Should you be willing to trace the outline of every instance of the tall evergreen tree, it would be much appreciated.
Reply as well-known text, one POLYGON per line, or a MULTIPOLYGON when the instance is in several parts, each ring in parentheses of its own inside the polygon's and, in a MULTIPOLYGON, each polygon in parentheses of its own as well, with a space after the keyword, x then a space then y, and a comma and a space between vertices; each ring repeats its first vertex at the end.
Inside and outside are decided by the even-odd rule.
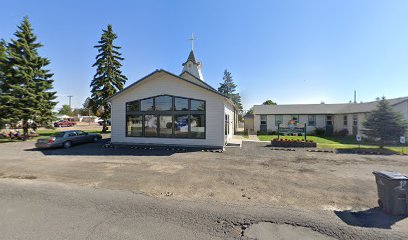
POLYGON ((25 17, 15 33, 15 39, 11 39, 11 43, 7 44, 6 59, 6 63, 3 68, 6 75, 1 86, 2 93, 0 96, 0 113, 3 122, 13 124, 21 121, 26 137, 28 133, 28 121, 32 120, 41 125, 49 125, 54 118, 52 110, 56 104, 54 101, 56 92, 52 92, 53 86, 52 74, 49 70, 43 69, 51 62, 46 58, 39 56, 38 49, 43 45, 38 42, 27 16, 25 17))
POLYGON ((4 81, 5 75, 5 67, 7 62, 6 49, 6 43, 3 38, 2 40, 1 38, 0 43, 0 94, 1 92, 1 86, 4 81))
POLYGON ((220 86, 217 91, 227 96, 236 104, 240 111, 242 111, 241 97, 240 97, 239 93, 236 92, 236 88, 237 86, 234 82, 231 73, 226 70, 224 72, 223 81, 224 82, 220 83, 220 86))
POLYGON ((91 89, 91 98, 90 102, 95 113, 104 120, 103 128, 102 131, 105 132, 107 128, 106 125, 106 120, 111 116, 110 107, 106 99, 123 89, 124 85, 127 80, 127 77, 123 75, 120 67, 123 65, 119 62, 125 60, 118 51, 122 47, 114 46, 113 41, 118 37, 113 31, 111 25, 108 25, 107 30, 104 30, 98 45, 93 46, 98 49, 98 54, 96 57, 96 61, 92 67, 97 67, 96 72, 90 85, 91 89))
POLYGON ((408 127, 406 119, 405 121, 401 114, 393 109, 387 100, 384 97, 379 101, 376 109, 370 113, 366 120, 363 124, 364 129, 361 130, 363 134, 372 139, 379 139, 379 144, 381 149, 387 141, 398 141, 399 137, 404 135, 406 132, 408 127))

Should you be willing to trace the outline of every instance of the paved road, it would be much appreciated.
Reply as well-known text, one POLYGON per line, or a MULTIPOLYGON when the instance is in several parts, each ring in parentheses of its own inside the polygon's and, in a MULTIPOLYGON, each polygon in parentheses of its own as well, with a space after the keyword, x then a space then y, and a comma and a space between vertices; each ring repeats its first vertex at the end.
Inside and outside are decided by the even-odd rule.
POLYGON ((257 206, 225 205, 214 202, 203 202, 177 201, 169 199, 158 199, 139 194, 126 191, 100 189, 32 180, 6 179, 0 179, 0 239, 153 239, 247 239, 245 229, 251 229, 249 236, 257 236, 257 232, 264 235, 272 228, 266 224, 266 228, 259 228, 258 222, 269 222, 302 226, 316 230, 328 236, 344 239, 403 239, 404 235, 397 232, 352 227, 340 222, 336 216, 327 217, 318 212, 283 209, 257 206))

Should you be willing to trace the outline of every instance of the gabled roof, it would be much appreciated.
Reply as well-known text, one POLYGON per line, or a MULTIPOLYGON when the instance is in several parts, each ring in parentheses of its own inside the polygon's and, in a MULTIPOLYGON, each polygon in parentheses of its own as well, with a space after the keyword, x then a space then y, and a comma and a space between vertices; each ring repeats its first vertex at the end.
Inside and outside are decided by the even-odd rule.
POLYGON ((211 85, 206 84, 206 86, 195 83, 179 76, 167 71, 162 69, 158 69, 142 78, 139 80, 133 83, 119 92, 108 98, 107 101, 110 101, 115 97, 122 94, 128 90, 129 89, 141 83, 150 77, 161 72, 172 76, 189 83, 219 95, 225 98, 226 99, 236 107, 236 105, 226 96, 220 93, 210 86, 211 85))
POLYGON ((198 64, 198 62, 196 60, 195 55, 193 50, 191 50, 189 54, 188 59, 181 65, 183 66, 189 61, 191 61, 196 64, 198 64))
MULTIPOLYGON (((377 100, 372 102, 360 103, 352 103, 330 104, 310 104, 276 105, 254 105, 254 113, 257 114, 337 114, 360 113, 364 113, 373 111, 377 106, 377 100)), ((388 100, 392 106, 396 105, 403 102, 408 101, 408 97, 400 97, 402 98, 388 99, 388 100)))
POLYGON ((210 89, 214 91, 218 91, 210 85, 205 82, 202 80, 198 78, 189 72, 188 71, 184 71, 178 76, 182 77, 184 75, 182 74, 187 74, 197 80, 202 84, 210 89))

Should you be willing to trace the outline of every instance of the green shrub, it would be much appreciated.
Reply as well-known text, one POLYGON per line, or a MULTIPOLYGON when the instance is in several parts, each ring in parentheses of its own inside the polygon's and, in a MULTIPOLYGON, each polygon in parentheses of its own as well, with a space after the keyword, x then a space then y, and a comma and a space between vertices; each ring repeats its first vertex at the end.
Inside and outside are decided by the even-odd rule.
POLYGON ((324 128, 316 128, 314 131, 315 135, 318 136, 323 136, 326 132, 324 128))

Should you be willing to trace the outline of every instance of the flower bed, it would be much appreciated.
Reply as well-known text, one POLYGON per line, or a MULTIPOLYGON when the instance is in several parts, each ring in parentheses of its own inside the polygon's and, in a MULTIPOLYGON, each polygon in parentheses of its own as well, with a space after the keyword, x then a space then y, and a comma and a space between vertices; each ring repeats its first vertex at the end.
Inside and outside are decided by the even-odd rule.
POLYGON ((271 141, 271 145, 274 147, 281 147, 300 148, 313 148, 317 147, 317 144, 311 140, 306 140, 306 142, 303 138, 302 140, 296 139, 280 139, 276 138, 271 141))

